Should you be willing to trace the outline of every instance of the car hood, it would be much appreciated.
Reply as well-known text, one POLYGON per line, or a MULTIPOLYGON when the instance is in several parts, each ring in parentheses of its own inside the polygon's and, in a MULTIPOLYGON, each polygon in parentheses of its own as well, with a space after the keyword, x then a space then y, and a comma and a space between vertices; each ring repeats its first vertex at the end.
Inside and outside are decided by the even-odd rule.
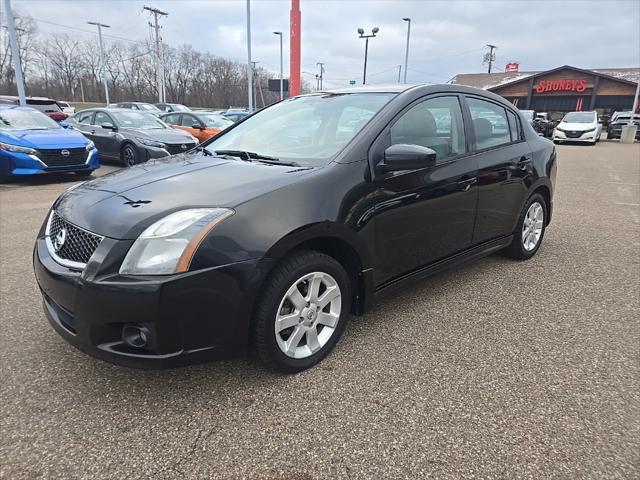
POLYGON ((171 128, 165 129, 146 129, 124 128, 121 131, 130 133, 134 136, 162 142, 171 143, 192 142, 194 141, 191 135, 181 130, 171 128))
POLYGON ((596 128, 596 124, 592 123, 572 123, 560 122, 557 127, 561 129, 575 131, 586 131, 591 129, 596 128))
POLYGON ((280 188, 318 168, 271 165, 234 159, 206 156, 199 153, 190 153, 166 157, 115 172, 84 183, 62 194, 53 206, 56 212, 70 222, 80 227, 103 236, 119 239, 134 239, 150 224, 171 212, 187 208, 204 207, 223 207, 234 208, 245 202, 280 188))
POLYGON ((88 144, 89 141, 81 134, 75 131, 59 128, 61 129, 35 130, 31 130, 7 131, 0 133, 0 139, 8 143, 21 146, 33 148, 67 148, 82 147, 88 144))

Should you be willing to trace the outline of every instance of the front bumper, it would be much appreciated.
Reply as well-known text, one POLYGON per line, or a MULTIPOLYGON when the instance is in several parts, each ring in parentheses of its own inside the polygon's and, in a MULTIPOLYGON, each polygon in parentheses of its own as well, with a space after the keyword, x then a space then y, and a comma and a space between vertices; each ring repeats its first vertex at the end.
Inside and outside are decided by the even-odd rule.
POLYGON ((84 163, 74 165, 56 166, 48 166, 35 156, 30 155, 23 153, 16 153, 4 151, 0 153, 0 175, 5 176, 24 176, 48 173, 62 173, 67 172, 90 171, 96 170, 100 167, 98 149, 94 149, 87 153, 87 157, 84 163))
POLYGON ((585 132, 578 136, 569 135, 562 131, 555 129, 553 133, 553 141, 558 142, 579 142, 594 143, 597 139, 598 134, 596 130, 589 132, 585 132))
POLYGON ((91 260, 83 272, 73 271, 55 262, 47 250, 44 238, 39 238, 34 249, 34 267, 36 278, 43 295, 44 311, 53 328, 67 341, 82 351, 105 361, 136 368, 165 368, 229 357, 244 351, 248 342, 249 321, 258 283, 268 268, 268 261, 249 260, 219 267, 176 275, 153 277, 135 277, 112 274, 94 277, 96 266, 91 260), (143 348, 134 348, 122 340, 122 330, 125 325, 134 325, 146 329, 149 333, 148 344, 143 348))

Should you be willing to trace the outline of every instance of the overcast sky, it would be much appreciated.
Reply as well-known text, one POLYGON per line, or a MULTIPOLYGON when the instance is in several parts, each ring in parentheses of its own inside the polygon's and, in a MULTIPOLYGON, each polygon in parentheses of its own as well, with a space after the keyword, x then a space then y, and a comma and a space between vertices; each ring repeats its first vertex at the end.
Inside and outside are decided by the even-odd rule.
MULTIPOLYGON (((301 0, 302 22, 302 67, 303 77, 315 86, 316 62, 325 62, 325 87, 344 86, 351 79, 361 82, 365 41, 358 38, 356 31, 359 26, 368 31, 377 25, 381 31, 369 43, 368 83, 396 82, 399 63, 404 64, 406 24, 401 17, 412 17, 408 82, 446 82, 455 74, 487 71, 481 60, 486 43, 498 45, 496 65, 500 71, 509 60, 520 61, 522 70, 544 70, 567 64, 583 68, 640 67, 640 0, 603 1, 563 0, 532 1, 330 0, 301 0)), ((141 11, 144 4, 154 6, 170 14, 162 20, 164 41, 173 47, 188 43, 198 50, 246 62, 246 0, 150 0, 146 1, 114 0, 12 0, 17 13, 27 13, 36 19, 41 32, 62 32, 82 36, 91 35, 46 22, 82 29, 91 29, 85 22, 98 20, 112 26, 107 33, 133 40, 144 41, 149 37, 148 14, 141 11)), ((290 0, 251 0, 253 60, 275 72, 279 71, 279 39, 271 32, 279 30, 285 32, 285 76, 289 69, 288 41, 290 0)))

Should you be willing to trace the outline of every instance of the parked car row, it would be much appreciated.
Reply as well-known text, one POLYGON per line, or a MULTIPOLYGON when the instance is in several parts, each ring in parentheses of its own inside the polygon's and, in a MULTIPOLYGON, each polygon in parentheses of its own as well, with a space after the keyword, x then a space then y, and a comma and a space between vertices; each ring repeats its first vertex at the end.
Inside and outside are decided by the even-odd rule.
POLYGON ((631 117, 632 113, 631 111, 624 112, 614 112, 609 121, 607 129, 607 139, 621 139, 622 130, 625 125, 629 124, 631 119, 633 124, 637 126, 635 137, 636 140, 640 140, 640 114, 633 114, 633 118, 631 117))

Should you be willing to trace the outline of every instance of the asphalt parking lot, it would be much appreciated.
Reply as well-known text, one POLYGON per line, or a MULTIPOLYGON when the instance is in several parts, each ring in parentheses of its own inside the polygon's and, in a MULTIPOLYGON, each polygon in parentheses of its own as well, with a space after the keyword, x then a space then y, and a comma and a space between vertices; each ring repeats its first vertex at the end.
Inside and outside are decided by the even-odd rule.
POLYGON ((34 238, 47 210, 58 194, 77 180, 72 177, 40 178, 0 186, 0 478, 158 478, 284 479, 361 478, 638 478, 640 474, 640 146, 604 141, 595 146, 560 145, 554 218, 539 254, 524 264, 496 255, 424 281, 380 303, 369 315, 353 319, 332 355, 317 367, 292 377, 267 372, 247 358, 166 371, 137 371, 105 364, 73 349, 48 326, 32 271, 31 254, 34 238))

